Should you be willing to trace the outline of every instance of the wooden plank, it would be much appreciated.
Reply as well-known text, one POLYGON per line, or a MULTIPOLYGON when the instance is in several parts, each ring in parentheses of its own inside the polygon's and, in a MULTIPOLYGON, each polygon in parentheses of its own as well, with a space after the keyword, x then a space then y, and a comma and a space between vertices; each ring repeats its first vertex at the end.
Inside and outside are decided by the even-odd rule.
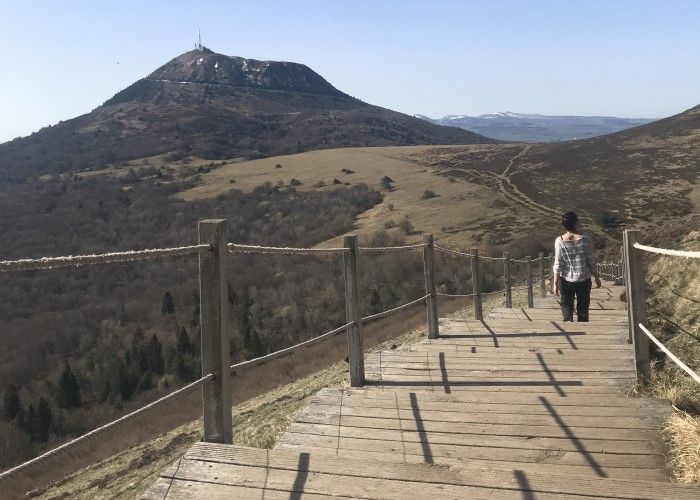
MULTIPOLYGON (((437 410, 423 410, 379 408, 343 406, 344 407, 315 405, 314 412, 330 415, 356 416, 417 421, 427 421, 461 423, 471 422, 477 423, 540 425, 550 425, 558 422, 551 415, 501 413, 465 413, 437 410)), ((618 416, 612 421, 608 416, 574 415, 560 416, 560 419, 565 421, 565 425, 572 428, 580 426, 584 427, 646 429, 658 428, 660 421, 659 417, 646 415, 642 416, 618 416)))
MULTIPOLYGON (((311 411, 300 413, 297 422, 312 424, 327 424, 337 426, 341 420, 344 426, 362 428, 368 431, 375 429, 390 429, 408 431, 414 431, 423 430, 428 433, 437 432, 490 435, 500 436, 504 435, 528 437, 561 437, 566 435, 563 429, 554 423, 524 424, 514 423, 510 424, 485 422, 453 422, 402 420, 363 416, 352 416, 328 413, 311 411)), ((575 430, 576 436, 580 438, 601 439, 615 439, 627 441, 659 441, 659 429, 632 429, 589 427, 577 426, 575 430)))
MULTIPOLYGON (((458 394, 435 394, 424 392, 417 392, 414 397, 409 397, 407 392, 394 392, 379 388, 368 387, 361 391, 349 389, 343 391, 345 396, 351 401, 363 399, 372 400, 393 401, 414 400, 418 403, 437 401, 441 401, 447 404, 456 402, 471 403, 491 403, 534 404, 541 406, 542 402, 538 394, 488 394, 477 392, 471 393, 465 392, 458 394)), ((558 407, 570 405, 598 407, 617 407, 636 408, 642 412, 647 408, 661 408, 670 411, 670 404, 666 401, 647 398, 637 398, 624 395, 600 395, 574 394, 566 397, 557 399, 554 404, 558 407)), ((339 396, 341 390, 325 389, 318 393, 319 396, 330 395, 335 392, 339 396)))
POLYGON ((661 468, 663 464, 662 456, 650 455, 616 454, 593 452, 582 453, 562 450, 542 450, 473 446, 463 446, 452 444, 431 443, 429 439, 422 442, 395 441, 366 438, 357 438, 289 433, 282 435, 280 443, 339 449, 347 449, 380 452, 385 454, 422 456, 427 463, 439 462, 441 457, 459 458, 465 460, 511 461, 546 464, 580 465, 588 465, 599 475, 605 474, 605 467, 613 467, 625 469, 646 468, 661 468))
MULTIPOLYGON (((422 410, 435 410, 468 413, 510 413, 540 415, 547 415, 551 413, 539 398, 531 398, 526 402, 516 400, 504 402, 480 401, 471 401, 467 402, 453 400, 420 398, 406 394, 395 394, 391 397, 385 399, 371 398, 360 398, 327 393, 317 395, 310 400, 310 404, 307 408, 311 409, 316 405, 338 405, 342 404, 344 408, 350 407, 367 408, 394 408, 410 409, 418 407, 422 410)), ((670 414, 670 405, 655 405, 647 404, 635 407, 625 406, 593 406, 581 404, 560 404, 562 397, 555 402, 550 402, 551 407, 555 409, 558 414, 563 416, 576 415, 583 415, 607 417, 630 416, 635 417, 641 414, 648 416, 665 417, 670 414)))
MULTIPOLYGON (((456 457, 439 457, 439 464, 455 466, 460 469, 480 465, 487 470, 509 470, 512 476, 517 470, 526 473, 528 477, 546 472, 557 478, 556 482, 563 488, 572 488, 572 498, 578 498, 575 492, 583 490, 573 485, 580 481, 593 481, 600 490, 595 498, 600 498, 607 484, 612 481, 625 480, 637 482, 642 481, 656 481, 655 486, 662 488, 670 484, 666 475, 658 468, 629 468, 605 467, 606 478, 602 479, 587 465, 571 465, 545 462, 541 463, 519 462, 504 460, 495 461, 456 457)), ((397 460, 397 456, 379 451, 344 449, 335 450, 330 448, 281 443, 274 450, 287 451, 306 451, 314 455, 347 459, 360 459, 370 462, 389 462, 397 460)), ((401 462, 408 464, 426 464, 423 455, 401 455, 401 462)), ((635 487, 630 487, 627 491, 627 498, 643 498, 646 493, 640 483, 635 487)), ((473 473, 472 480, 476 481, 480 479, 479 474, 473 473)), ((667 498, 669 489, 665 494, 655 498, 667 498)), ((691 495, 696 494, 692 489, 684 494, 691 495)))
MULTIPOLYGON (((522 498, 523 490, 546 495, 561 495, 573 491, 583 495, 605 496, 611 498, 630 498, 635 489, 639 491, 636 498, 658 498, 661 493, 673 491, 676 498, 686 498, 697 489, 667 483, 637 482, 609 479, 603 480, 571 477, 564 480, 558 475, 527 470, 527 481, 523 481, 523 475, 514 474, 515 470, 511 467, 494 467, 493 463, 479 462, 474 466, 463 465, 456 468, 453 461, 451 466, 432 465, 428 466, 414 463, 369 462, 361 456, 354 457, 349 454, 339 457, 314 450, 303 460, 300 452, 258 450, 235 447, 214 448, 210 445, 204 447, 201 443, 194 446, 186 455, 187 460, 204 462, 214 469, 220 464, 254 466, 263 469, 267 479, 273 470, 285 470, 299 473, 308 472, 308 478, 314 473, 317 478, 314 483, 304 482, 304 492, 318 488, 322 477, 332 479, 337 486, 343 486, 347 479, 357 482, 359 477, 389 481, 375 494, 382 495, 393 495, 395 480, 405 484, 400 491, 405 494, 405 487, 411 488, 410 497, 443 498, 443 485, 459 486, 457 493, 472 499, 473 487, 488 489, 489 497, 501 498, 503 494, 510 495, 517 493, 516 498, 522 498)), ((259 487, 283 489, 279 480, 264 483, 259 487)), ((514 464, 519 467, 528 468, 530 464, 514 464)), ((333 494, 342 494, 342 489, 336 488, 333 494)), ((293 483, 301 484, 298 475, 293 483)), ((251 486, 255 483, 244 483, 251 486)))
POLYGON ((438 444, 461 446, 471 446, 501 448, 510 448, 518 450, 558 450, 576 452, 583 448, 586 452, 597 453, 641 455, 655 455, 660 464, 662 460, 663 448, 661 443, 628 440, 588 438, 577 436, 574 442, 566 435, 534 436, 516 436, 508 434, 498 435, 432 431, 428 434, 423 428, 414 430, 402 429, 367 429, 341 424, 326 424, 299 422, 292 424, 285 434, 292 433, 345 438, 364 439, 383 441, 394 441, 404 443, 420 443, 425 440, 429 442, 430 446, 438 444))

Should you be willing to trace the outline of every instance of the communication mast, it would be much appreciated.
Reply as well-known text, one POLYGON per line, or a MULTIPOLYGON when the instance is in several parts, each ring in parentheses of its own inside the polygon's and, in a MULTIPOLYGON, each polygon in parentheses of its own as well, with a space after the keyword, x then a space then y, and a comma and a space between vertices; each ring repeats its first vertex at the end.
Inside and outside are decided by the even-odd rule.
POLYGON ((203 51, 204 48, 201 42, 201 31, 198 27, 198 43, 195 43, 195 50, 202 51, 203 51))

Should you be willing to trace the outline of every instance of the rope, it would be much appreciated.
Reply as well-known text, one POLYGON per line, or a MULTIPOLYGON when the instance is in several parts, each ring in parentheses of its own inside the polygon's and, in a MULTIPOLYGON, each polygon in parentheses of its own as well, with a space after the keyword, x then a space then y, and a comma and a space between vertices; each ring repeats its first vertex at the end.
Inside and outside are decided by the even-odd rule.
POLYGON ((692 370, 679 359, 669 350, 657 339, 652 335, 642 323, 639 323, 638 326, 662 351, 684 371, 693 378, 696 382, 700 384, 700 376, 692 370))
POLYGON ((475 294, 450 294, 438 293, 435 295, 443 297, 473 297, 477 295, 475 294))
POLYGON ((503 257, 498 257, 484 256, 480 255, 479 257, 480 259, 496 261, 505 260, 505 258, 503 257))
POLYGON ((425 247, 425 244, 417 244, 415 245, 409 245, 386 247, 358 247, 358 251, 373 252, 380 252, 389 251, 387 252, 396 251, 403 251, 407 250, 420 249, 425 247))
POLYGON ((435 249, 443 252, 455 255, 466 257, 473 257, 473 255, 471 254, 458 251, 454 250, 444 247, 436 245, 433 245, 435 249))
POLYGON ((252 245, 248 245, 229 243, 227 245, 229 252, 234 253, 253 253, 276 254, 305 254, 324 253, 347 252, 351 250, 348 248, 309 248, 287 247, 275 247, 252 245))
POLYGON ((640 243, 634 243, 633 247, 637 249, 643 250, 652 253, 671 256, 690 258, 700 258, 700 251, 686 251, 666 249, 653 247, 639 244, 640 243))
POLYGON ((82 435, 24 463, 0 473, 0 480, 7 478, 17 471, 23 469, 54 455, 77 443, 85 440, 95 435, 119 424, 163 403, 187 392, 190 392, 207 382, 215 378, 213 374, 209 374, 201 378, 156 400, 149 404, 82 435))
POLYGON ((402 310, 417 304, 431 296, 429 294, 420 298, 405 304, 396 307, 376 314, 361 318, 361 323, 363 323, 382 318, 391 314, 402 310))
POLYGON ((488 292, 483 292, 479 295, 485 296, 486 295, 505 294, 507 290, 503 289, 504 290, 500 290, 488 292))
POLYGON ((206 244, 170 248, 150 249, 135 251, 114 252, 102 254, 81 255, 75 256, 47 257, 36 259, 23 259, 12 261, 0 261, 0 272, 24 270, 55 269, 76 266, 135 261, 164 257, 188 255, 210 250, 212 245, 206 244))
POLYGON ((281 350, 256 358, 235 364, 230 366, 231 371, 248 369, 268 362, 291 353, 298 348, 304 346, 313 344, 321 340, 339 333, 345 330, 354 323, 347 323, 331 331, 281 350))

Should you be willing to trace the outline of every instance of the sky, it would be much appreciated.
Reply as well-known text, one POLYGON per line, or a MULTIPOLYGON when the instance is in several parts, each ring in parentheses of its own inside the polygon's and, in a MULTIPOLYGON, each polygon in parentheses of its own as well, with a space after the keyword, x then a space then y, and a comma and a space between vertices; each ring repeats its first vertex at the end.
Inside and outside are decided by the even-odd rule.
POLYGON ((0 0, 0 143, 90 111, 127 86, 194 46, 199 27, 204 45, 218 53, 258 59, 294 61, 306 64, 342 91, 370 103, 406 113, 439 117, 449 114, 477 114, 501 111, 563 115, 595 115, 657 118, 675 114, 700 103, 700 1, 587 0, 453 1, 428 0, 220 1, 139 0, 66 1, 0 0))

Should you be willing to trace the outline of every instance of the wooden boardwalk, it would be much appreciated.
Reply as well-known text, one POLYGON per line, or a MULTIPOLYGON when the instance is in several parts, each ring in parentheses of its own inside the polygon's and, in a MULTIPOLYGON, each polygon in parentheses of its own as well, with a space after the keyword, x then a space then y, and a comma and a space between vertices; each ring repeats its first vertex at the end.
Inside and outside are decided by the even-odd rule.
POLYGON ((351 498, 594 498, 700 498, 700 489, 671 484, 664 472, 664 451, 659 429, 668 414, 668 403, 626 396, 634 381, 633 349, 627 342, 626 312, 619 298, 621 287, 606 286, 593 292, 591 323, 563 323, 555 299, 542 299, 534 309, 497 309, 482 321, 449 319, 440 320, 440 338, 406 348, 377 352, 366 356, 367 385, 360 389, 323 389, 301 413, 271 451, 198 442, 179 462, 166 469, 144 498, 325 498, 331 496, 351 498))

